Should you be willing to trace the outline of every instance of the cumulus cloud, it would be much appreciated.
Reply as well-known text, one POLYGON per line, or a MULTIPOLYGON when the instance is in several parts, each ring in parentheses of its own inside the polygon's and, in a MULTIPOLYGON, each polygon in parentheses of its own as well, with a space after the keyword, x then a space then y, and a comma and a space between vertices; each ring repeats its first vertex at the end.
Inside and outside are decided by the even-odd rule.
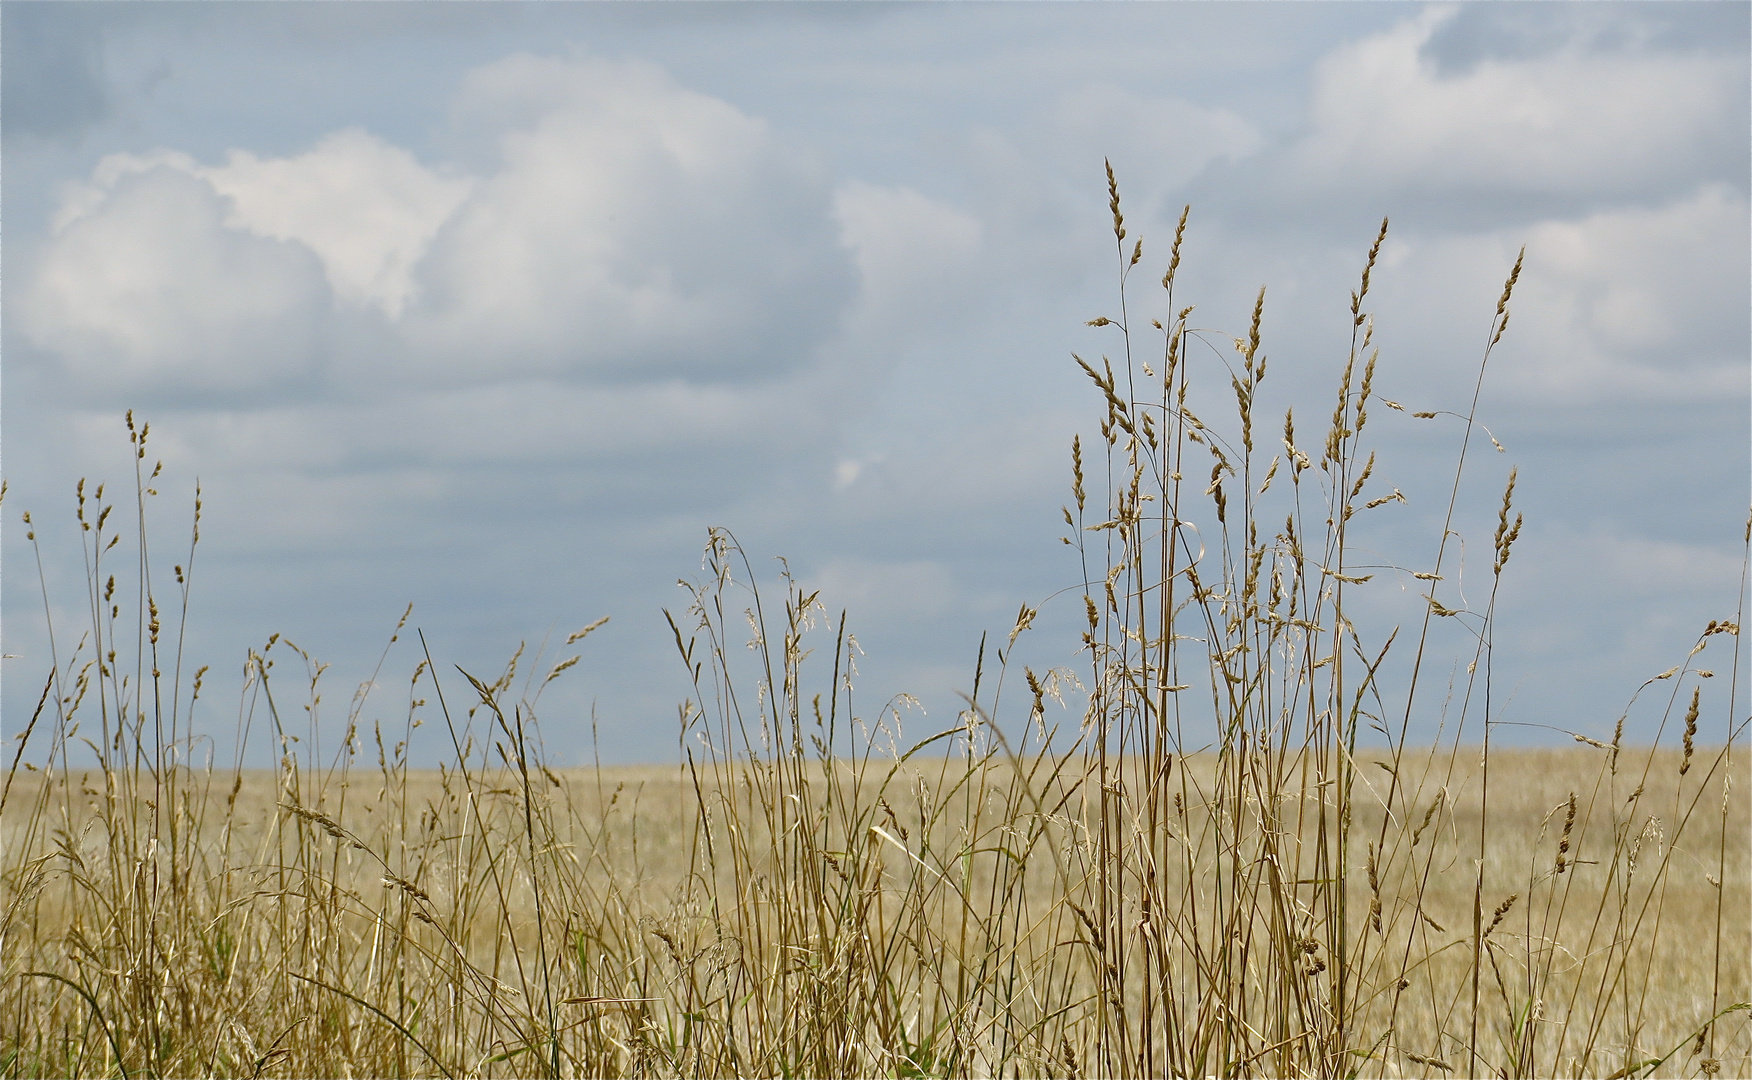
POLYGON ((231 150, 225 167, 194 170, 231 202, 227 224, 261 236, 302 243, 318 255, 337 297, 356 306, 373 305, 394 320, 415 295, 414 269, 436 233, 474 186, 467 177, 447 177, 425 168, 409 153, 356 128, 330 134, 304 155, 265 160, 245 150, 231 150))
POLYGON ((1583 35, 1567 34, 1504 56, 1477 55, 1461 66, 1446 65, 1428 48, 1434 35, 1457 16, 1457 10, 1436 8, 1333 52, 1321 61, 1314 75, 1309 132, 1290 154, 1288 177, 1298 184, 1379 190, 1414 184, 1421 190, 1499 191, 1523 194, 1623 196, 1661 190, 1677 181, 1694 182, 1700 164, 1712 164, 1725 126, 1745 127, 1745 57, 1722 54, 1601 47, 1583 35))
POLYGON ((410 336, 430 358, 454 372, 532 372, 605 376, 743 377, 794 368, 837 326, 852 285, 851 266, 832 222, 830 186, 817 168, 779 143, 764 123, 715 98, 684 89, 653 64, 574 62, 519 54, 477 70, 466 79, 457 108, 459 129, 491 133, 491 170, 440 232, 422 275, 428 298, 411 317, 410 336))
POLYGON ((1505 346, 1514 358, 1496 373, 1523 398, 1576 404, 1617 400, 1704 401, 1747 392, 1745 298, 1749 286, 1745 238, 1752 227, 1744 195, 1715 183, 1664 205, 1619 207, 1568 219, 1547 220, 1525 229, 1498 229, 1482 234, 1401 235, 1389 253, 1382 308, 1399 313, 1394 320, 1423 326, 1426 339, 1482 342, 1485 317, 1519 246, 1526 245, 1526 267, 1518 284, 1505 346), (1476 297, 1475 305, 1453 304, 1453 297, 1476 297))
POLYGON ((71 191, 50 239, 29 275, 18 312, 23 331, 36 344, 58 354, 84 390, 102 393, 235 395, 306 382, 322 361, 332 299, 318 258, 304 245, 255 235, 226 225, 229 207, 208 182, 192 174, 189 160, 168 154, 144 158, 119 155, 104 159, 90 183, 71 191))
POLYGON ((271 159, 237 148, 218 166, 173 151, 105 157, 88 182, 69 187, 31 279, 22 316, 26 335, 79 375, 115 390, 253 391, 315 374, 326 355, 375 356, 368 366, 448 386, 528 378, 595 381, 740 380, 796 371, 839 326, 857 283, 827 180, 809 161, 781 144, 762 122, 717 99, 685 89, 654 65, 514 56, 476 70, 464 80, 455 112, 461 145, 484 140, 491 153, 473 156, 479 172, 423 166, 410 152, 357 128, 332 133, 302 154, 271 159))

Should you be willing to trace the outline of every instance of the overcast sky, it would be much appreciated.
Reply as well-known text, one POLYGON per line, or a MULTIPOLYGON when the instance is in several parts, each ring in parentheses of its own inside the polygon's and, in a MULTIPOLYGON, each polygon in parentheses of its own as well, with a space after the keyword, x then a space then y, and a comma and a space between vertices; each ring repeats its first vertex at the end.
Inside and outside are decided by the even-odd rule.
MULTIPOLYGON (((593 706, 604 761, 672 760, 686 679, 661 612, 683 609, 709 525, 731 528, 764 574, 779 555, 859 636, 861 712, 905 691, 921 699, 917 732, 954 717, 982 631, 1006 635, 1017 608, 1078 584, 1080 569, 1059 538, 1072 432, 1094 433, 1101 403, 1069 357, 1116 347, 1084 322, 1117 308, 1102 159, 1111 158, 1153 281, 1183 204, 1192 205, 1180 286, 1204 326, 1241 334, 1257 288, 1266 284, 1267 411, 1328 409, 1348 334, 1347 300, 1382 215, 1393 223, 1374 281, 1381 393, 1416 409, 1465 411, 1492 308, 1518 248, 1528 249, 1511 325, 1486 380, 1481 416, 1506 452, 1475 448, 1461 532, 1483 550, 1509 467, 1527 520, 1500 603, 1496 671, 1503 718, 1606 736, 1637 683, 1681 660, 1707 619, 1733 617, 1749 491, 1748 10, 1747 4, 1159 5, 125 4, 4 4, 4 602, 6 732, 18 732, 49 670, 41 594, 19 513, 33 512, 63 651, 85 604, 72 492, 79 476, 132 491, 123 411, 148 419, 165 472, 149 511, 159 566, 183 560, 195 478, 206 501, 187 651, 213 669, 196 719, 223 742, 232 727, 244 654, 279 631, 326 663, 324 714, 339 718, 409 602, 443 670, 496 674, 521 640, 535 645, 610 615, 540 709, 551 750, 588 761, 593 706)), ((1383 419, 1381 481, 1409 498, 1376 538, 1406 564, 1432 553, 1459 429, 1383 419)), ((1054 600, 1022 648, 1034 666, 1075 663, 1075 596, 1054 600)), ((367 714, 398 719, 417 650, 403 634, 367 714)), ((1379 577, 1380 612, 1416 582, 1379 577)))

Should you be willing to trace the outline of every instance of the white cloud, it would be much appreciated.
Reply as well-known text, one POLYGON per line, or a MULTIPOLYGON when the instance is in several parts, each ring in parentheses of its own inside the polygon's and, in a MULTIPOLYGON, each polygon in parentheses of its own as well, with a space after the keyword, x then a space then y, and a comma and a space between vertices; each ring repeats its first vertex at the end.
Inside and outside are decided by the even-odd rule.
POLYGON ((127 178, 159 167, 175 170, 203 181, 225 201, 224 226, 255 236, 301 244, 316 254, 337 297, 356 306, 375 306, 394 320, 416 292, 412 272, 437 231, 471 189, 474 182, 464 177, 447 177, 422 166, 410 153, 355 127, 330 134, 304 155, 264 159, 246 150, 231 150, 224 166, 205 167, 187 154, 163 150, 144 155, 112 154, 99 161, 90 182, 68 186, 55 220, 55 231, 62 234, 74 221, 102 213, 115 188, 127 178))
POLYGON ((32 270, 25 332, 83 375, 146 389, 161 383, 245 392, 311 371, 325 352, 404 362, 395 375, 452 384, 535 377, 648 381, 761 377, 806 366, 840 325, 855 286, 851 255, 842 245, 828 181, 811 162, 781 145, 762 122, 715 98, 684 89, 654 65, 516 56, 479 68, 465 78, 457 104, 457 127, 489 139, 495 151, 476 176, 424 167, 409 152, 356 128, 335 132, 301 155, 268 159, 238 148, 222 166, 206 166, 179 152, 106 156, 88 181, 66 190, 52 235, 32 270))
POLYGON ((227 223, 258 235, 303 243, 320 257, 338 298, 357 305, 375 305, 393 320, 415 295, 414 269, 437 230, 472 189, 469 178, 447 178, 421 166, 411 154, 354 127, 326 136, 310 152, 290 158, 263 159, 245 150, 231 150, 225 167, 193 170, 232 202, 227 223))
POLYGON ((1319 63, 1314 78, 1310 133, 1291 155, 1289 175, 1299 183, 1374 189, 1414 183, 1421 190, 1486 189, 1553 194, 1642 192, 1677 178, 1695 175, 1700 155, 1719 142, 1724 125, 1744 124, 1744 63, 1733 55, 1590 50, 1575 41, 1546 55, 1483 59, 1463 71, 1444 75, 1424 47, 1456 10, 1437 8, 1332 53, 1319 63))
POLYGON ((304 246, 252 235, 226 226, 227 205, 206 181, 189 174, 187 159, 169 155, 140 159, 118 154, 101 162, 91 182, 70 192, 51 238, 30 274, 19 311, 23 331, 35 344, 59 353, 87 392, 177 391, 227 394, 256 391, 307 379, 322 360, 332 300, 318 259, 304 246))
POLYGON ((764 123, 715 98, 684 89, 653 64, 568 62, 519 54, 470 73, 459 98, 458 126, 492 132, 496 155, 492 169, 440 233, 423 273, 429 301, 410 316, 413 341, 453 371, 726 377, 796 366, 836 327, 851 284, 849 261, 834 232, 828 184, 810 163, 781 146, 764 123))
POLYGON ((1382 277, 1384 299, 1378 305, 1398 325, 1424 324, 1424 339, 1475 341, 1481 349, 1490 309, 1520 245, 1526 244, 1526 265, 1516 289, 1502 362, 1494 373, 1524 397, 1569 404, 1617 400, 1703 401, 1747 392, 1746 325, 1748 206, 1743 196, 1721 185, 1708 185, 1665 206, 1615 208, 1569 220, 1548 220, 1524 229, 1501 229, 1482 234, 1399 238, 1395 271, 1382 277))

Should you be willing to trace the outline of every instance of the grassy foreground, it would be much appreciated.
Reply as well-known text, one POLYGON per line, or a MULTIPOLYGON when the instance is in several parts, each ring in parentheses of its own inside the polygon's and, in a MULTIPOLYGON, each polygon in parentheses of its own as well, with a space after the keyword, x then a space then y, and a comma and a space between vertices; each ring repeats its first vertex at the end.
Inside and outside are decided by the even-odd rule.
MULTIPOLYGON (((1695 649, 1629 692, 1661 718, 1654 746, 1577 737, 1558 750, 1493 749, 1490 676, 1495 600, 1521 527, 1508 474, 1485 573, 1460 561, 1457 511, 1476 415, 1413 413, 1377 394, 1368 295, 1378 236, 1354 294, 1331 414, 1301 443, 1292 410, 1264 436, 1261 295, 1245 337, 1199 331, 1175 298, 1183 215, 1148 331, 1128 313, 1143 245, 1129 238, 1110 173, 1119 314, 1093 319, 1115 355, 1081 363, 1099 401, 1099 438, 1074 442, 1065 541, 1083 562, 1081 660, 1056 672, 1011 671, 1007 656, 1039 612, 1024 605, 1006 641, 970 675, 967 708, 947 730, 904 744, 891 717, 854 714, 847 624, 788 579, 763 591, 733 537, 716 530, 675 640, 696 689, 678 714, 683 760, 672 768, 560 770, 545 762, 535 701, 571 662, 484 678, 420 663, 401 702, 355 696, 344 733, 294 730, 287 720, 318 693, 319 666, 284 640, 251 652, 235 742, 270 741, 280 765, 259 773, 214 765, 187 719, 203 672, 185 673, 179 642, 195 547, 164 585, 148 571, 146 427, 134 428, 137 529, 122 549, 101 487, 78 493, 92 620, 48 676, 0 791, 0 1070, 8 1075, 1591 1076, 1752 1075, 1752 891, 1738 609, 1699 629, 1695 649), (1362 437, 1372 409, 1450 424, 1459 445, 1441 535, 1401 566, 1358 565, 1353 517, 1392 512, 1405 496, 1369 487, 1376 456, 1362 437), (1419 616, 1370 642, 1360 595, 1389 573, 1427 589, 1419 616), (441 729, 454 754, 438 771, 411 770, 405 748, 419 725, 441 729), (301 670, 290 693, 276 661, 301 670)), ((1517 261, 1486 331, 1478 381, 1507 325, 1517 261)))

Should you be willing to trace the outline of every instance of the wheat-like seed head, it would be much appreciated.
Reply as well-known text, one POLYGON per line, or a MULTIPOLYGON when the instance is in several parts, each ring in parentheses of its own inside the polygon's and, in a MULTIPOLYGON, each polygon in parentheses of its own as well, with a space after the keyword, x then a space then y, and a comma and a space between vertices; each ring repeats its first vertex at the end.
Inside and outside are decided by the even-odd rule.
POLYGON ((1567 871, 1567 857, 1571 844, 1571 836, 1577 813, 1577 800, 1575 792, 1571 792, 1567 802, 1567 808, 1555 863, 1555 873, 1562 874, 1567 871))
POLYGON ((1111 161, 1104 161, 1108 185, 1110 208, 1113 221, 1113 231, 1117 242, 1123 242, 1127 234, 1124 225, 1123 218, 1120 208, 1120 198, 1117 188, 1117 182, 1111 161))
POLYGON ((1694 740, 1698 725, 1701 688, 1694 687, 1694 693, 1686 715, 1683 737, 1683 755, 1679 770, 1681 777, 1688 772, 1694 752, 1694 740))

